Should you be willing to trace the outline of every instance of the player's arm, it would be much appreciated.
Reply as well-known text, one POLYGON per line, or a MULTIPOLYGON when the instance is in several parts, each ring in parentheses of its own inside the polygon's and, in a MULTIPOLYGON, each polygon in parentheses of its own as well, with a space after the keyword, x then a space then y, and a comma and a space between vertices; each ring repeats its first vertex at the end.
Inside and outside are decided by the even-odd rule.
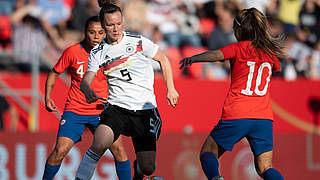
POLYGON ((224 54, 219 50, 208 50, 208 51, 189 57, 185 58, 180 61, 180 69, 184 68, 182 67, 190 66, 194 63, 203 62, 211 62, 220 61, 224 60, 224 54))
POLYGON ((8 110, 8 111, 10 115, 11 120, 10 131, 12 132, 16 132, 17 128, 18 121, 19 119, 19 115, 16 109, 16 108, 11 105, 10 106, 8 110))
POLYGON ((174 86, 172 71, 169 59, 164 55, 164 53, 159 50, 158 50, 153 59, 160 62, 161 67, 163 76, 166 84, 167 90, 167 96, 168 104, 174 107, 177 105, 178 101, 179 95, 174 86))
POLYGON ((46 80, 45 89, 45 104, 46 110, 50 112, 55 111, 57 110, 54 102, 51 98, 51 94, 57 77, 59 76, 59 72, 58 74, 54 69, 49 72, 46 80))
POLYGON ((99 98, 96 94, 90 87, 91 84, 96 75, 96 72, 91 71, 87 71, 84 76, 80 84, 80 89, 83 93, 85 96, 87 102, 90 103, 97 101, 99 98))

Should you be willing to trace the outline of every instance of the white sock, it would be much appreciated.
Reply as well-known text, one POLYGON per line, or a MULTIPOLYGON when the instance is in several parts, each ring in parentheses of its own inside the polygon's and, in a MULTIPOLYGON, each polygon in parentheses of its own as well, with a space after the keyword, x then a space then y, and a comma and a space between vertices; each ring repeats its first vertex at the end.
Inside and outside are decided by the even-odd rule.
POLYGON ((76 179, 85 180, 90 180, 93 175, 98 162, 101 156, 100 156, 94 152, 90 149, 88 149, 88 150, 82 159, 78 168, 76 175, 76 179))

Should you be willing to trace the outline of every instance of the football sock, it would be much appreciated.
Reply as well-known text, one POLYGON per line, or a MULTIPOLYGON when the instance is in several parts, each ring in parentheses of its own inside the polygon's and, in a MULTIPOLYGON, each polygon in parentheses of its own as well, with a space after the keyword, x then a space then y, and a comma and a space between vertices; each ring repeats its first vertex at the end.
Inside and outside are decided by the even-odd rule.
POLYGON ((264 180, 284 180, 284 179, 280 172, 273 168, 270 168, 266 170, 263 174, 264 180))
POLYGON ((88 149, 88 150, 81 161, 78 169, 76 174, 76 178, 81 179, 91 179, 91 178, 93 175, 98 162, 101 157, 90 149, 88 149))
POLYGON ((203 171, 209 180, 212 180, 214 177, 219 176, 220 176, 219 171, 219 163, 215 155, 210 152, 204 152, 200 157, 201 164, 203 171))
POLYGON ((48 162, 46 162, 45 168, 43 176, 43 180, 53 180, 54 177, 58 171, 61 165, 61 164, 54 166, 48 164, 48 162))
POLYGON ((119 179, 120 180, 131 180, 131 167, 130 162, 129 160, 125 161, 116 161, 115 159, 115 164, 117 175, 119 179))

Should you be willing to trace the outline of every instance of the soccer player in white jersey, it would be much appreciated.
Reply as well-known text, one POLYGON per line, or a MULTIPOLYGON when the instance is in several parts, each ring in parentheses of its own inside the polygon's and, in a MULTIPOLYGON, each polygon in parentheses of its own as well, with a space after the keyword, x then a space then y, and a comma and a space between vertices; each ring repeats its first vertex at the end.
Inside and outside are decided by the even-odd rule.
POLYGON ((107 34, 106 38, 90 52, 88 69, 80 85, 81 90, 85 95, 87 102, 91 103, 96 101, 100 98, 96 94, 89 86, 100 68, 106 76, 109 87, 108 103, 105 107, 105 109, 100 115, 101 121, 95 132, 93 142, 80 163, 75 179, 85 180, 91 178, 98 162, 102 155, 119 136, 120 134, 131 136, 136 155, 134 180, 143 179, 144 175, 150 176, 155 171, 156 147, 156 142, 159 137, 161 129, 161 120, 158 111, 153 88, 154 78, 153 69, 151 63, 152 59, 160 62, 167 89, 167 96, 168 104, 175 108, 177 104, 179 96, 174 86, 172 71, 168 58, 159 50, 157 45, 140 35, 123 31, 123 16, 121 10, 118 6, 111 4, 103 6, 100 11, 101 23, 107 34))

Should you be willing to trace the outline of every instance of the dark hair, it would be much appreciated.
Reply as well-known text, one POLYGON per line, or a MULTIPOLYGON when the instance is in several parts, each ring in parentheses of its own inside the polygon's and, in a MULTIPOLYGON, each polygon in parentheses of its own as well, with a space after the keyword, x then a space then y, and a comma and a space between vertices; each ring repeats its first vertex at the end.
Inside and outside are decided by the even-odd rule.
POLYGON ((118 0, 98 0, 98 3, 99 7, 103 8, 102 7, 107 5, 109 4, 112 4, 117 5, 119 3, 118 0))
POLYGON ((104 26, 104 18, 105 14, 111 14, 116 12, 120 12, 122 16, 122 12, 121 8, 116 5, 110 3, 108 4, 104 4, 101 9, 99 14, 101 23, 103 28, 104 26))
POLYGON ((84 32, 86 33, 90 24, 90 23, 95 22, 100 22, 100 20, 99 16, 92 16, 90 17, 86 20, 85 25, 84 32))
POLYGON ((247 41, 245 40, 251 41, 251 43, 256 49, 259 55, 261 49, 265 53, 270 57, 276 56, 280 58, 286 58, 286 56, 282 50, 284 46, 283 45, 283 38, 279 37, 275 38, 270 35, 268 31, 268 22, 266 17, 260 11, 255 8, 248 9, 244 9, 240 11, 238 15, 234 19, 233 23, 235 34, 239 41, 247 41))

